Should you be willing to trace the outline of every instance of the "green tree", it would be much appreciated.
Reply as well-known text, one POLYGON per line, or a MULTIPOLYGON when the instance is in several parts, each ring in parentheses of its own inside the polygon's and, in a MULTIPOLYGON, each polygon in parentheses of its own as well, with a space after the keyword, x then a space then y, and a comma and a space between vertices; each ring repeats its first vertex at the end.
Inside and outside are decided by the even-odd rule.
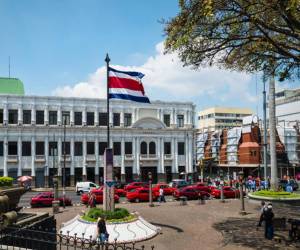
POLYGON ((275 78, 282 80, 293 78, 299 78, 300 58, 300 0, 179 0, 180 11, 177 16, 165 22, 165 32, 167 36, 165 44, 166 52, 177 51, 184 65, 191 65, 195 67, 216 65, 226 69, 249 72, 263 71, 265 76, 269 78, 269 114, 271 169, 271 185, 273 189, 278 189, 277 176, 275 106, 275 78))

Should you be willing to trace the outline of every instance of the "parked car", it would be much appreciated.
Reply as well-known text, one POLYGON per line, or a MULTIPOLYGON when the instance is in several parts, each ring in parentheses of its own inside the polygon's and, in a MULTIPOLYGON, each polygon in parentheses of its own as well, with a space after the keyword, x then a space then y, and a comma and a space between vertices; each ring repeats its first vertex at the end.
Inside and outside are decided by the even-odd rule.
POLYGON ((173 179, 169 184, 169 186, 175 188, 179 188, 184 187, 189 185, 188 182, 182 179, 173 179))
MULTIPOLYGON (((124 189, 116 188, 115 186, 115 194, 119 195, 117 196, 122 196, 122 197, 126 196, 126 191, 124 189)), ((103 186, 101 186, 97 189, 103 190, 103 186)))
MULTIPOLYGON (((98 204, 102 204, 103 202, 103 189, 99 188, 97 189, 92 189, 90 192, 90 194, 94 194, 96 198, 96 203, 98 204)), ((88 204, 89 200, 89 194, 85 193, 84 192, 81 196, 81 203, 86 204, 88 204)), ((120 202, 119 201, 119 196, 115 194, 114 197, 115 204, 116 203, 120 202)))
POLYGON ((183 196, 190 200, 202 198, 206 199, 210 198, 210 194, 208 192, 196 190, 193 186, 186 186, 188 187, 183 187, 175 190, 173 194, 173 197, 176 199, 178 199, 183 196))
MULTIPOLYGON (((52 201, 54 201, 54 193, 52 192, 43 192, 41 193, 40 193, 31 198, 31 207, 37 207, 48 206, 52 206, 52 201)), ((71 206, 72 204, 71 198, 65 197, 65 205, 67 206, 71 206)), ((60 201, 60 206, 64 205, 63 204, 63 198, 61 195, 59 198, 58 196, 59 203, 60 201)))
POLYGON ((96 184, 92 182, 77 182, 76 185, 76 190, 75 188, 77 195, 79 195, 83 193, 89 192, 91 189, 95 188, 99 188, 99 185, 96 184))
POLYGON ((155 185, 154 185, 153 189, 152 187, 153 192, 159 193, 159 189, 162 188, 164 192, 164 195, 172 195, 173 193, 176 189, 177 188, 170 187, 168 184, 164 183, 159 183, 155 185))
MULTIPOLYGON (((229 186, 224 186, 223 188, 224 198, 238 198, 240 195, 240 193, 238 189, 233 188, 229 186)), ((216 188, 212 190, 211 195, 215 198, 220 198, 221 196, 221 190, 218 188, 216 188)), ((244 194, 245 196, 245 193, 244 194)))
POLYGON ((149 186, 149 184, 144 182, 134 182, 130 183, 124 187, 125 192, 126 191, 129 191, 133 189, 135 189, 139 187, 144 187, 148 188, 149 186))
MULTIPOLYGON (((131 190, 127 192, 126 197, 129 202, 136 202, 145 201, 149 201, 149 193, 150 189, 149 188, 141 187, 140 188, 132 189, 131 190)), ((157 200, 158 198, 158 194, 154 192, 152 192, 152 197, 153 201, 157 200)))
POLYGON ((280 180, 279 184, 280 188, 281 186, 283 190, 286 190, 286 186, 289 184, 290 185, 292 186, 293 190, 294 191, 298 190, 299 186, 297 182, 295 180, 291 179, 290 179, 288 184, 288 181, 289 180, 280 180))
POLYGON ((199 191, 203 191, 209 193, 211 193, 212 189, 208 186, 207 186, 203 183, 199 182, 193 185, 191 185, 192 187, 199 191))

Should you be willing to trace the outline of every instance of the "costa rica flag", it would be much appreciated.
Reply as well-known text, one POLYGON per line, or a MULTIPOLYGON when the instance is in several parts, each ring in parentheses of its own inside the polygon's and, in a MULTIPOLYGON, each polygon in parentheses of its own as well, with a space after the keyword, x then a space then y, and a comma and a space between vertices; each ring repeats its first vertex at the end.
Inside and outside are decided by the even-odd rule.
POLYGON ((108 84, 109 92, 109 99, 115 98, 120 99, 130 100, 132 101, 146 103, 151 103, 145 93, 141 80, 144 76, 144 74, 140 72, 122 71, 114 69, 110 67, 108 68, 109 74, 109 80, 108 84))

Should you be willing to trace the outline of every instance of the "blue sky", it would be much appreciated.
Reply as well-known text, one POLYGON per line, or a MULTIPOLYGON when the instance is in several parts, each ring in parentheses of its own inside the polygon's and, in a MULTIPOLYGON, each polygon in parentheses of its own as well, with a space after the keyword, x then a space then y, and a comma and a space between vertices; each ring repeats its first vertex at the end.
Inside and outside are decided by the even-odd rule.
POLYGON ((153 0, 149 1, 133 0, 42 0, 0 0, 0 28, 1 32, 0 47, 0 76, 8 76, 8 57, 11 56, 11 76, 20 78, 24 82, 26 94, 43 95, 55 94, 60 95, 87 96, 96 97, 93 90, 99 91, 99 97, 103 97, 104 82, 104 61, 105 53, 109 52, 113 64, 120 68, 142 70, 146 75, 144 85, 150 99, 194 101, 200 109, 205 107, 217 105, 250 107, 255 111, 261 101, 255 95, 261 93, 261 82, 259 77, 221 71, 217 69, 204 69, 199 72, 195 72, 189 69, 183 69, 176 55, 163 55, 163 25, 158 21, 163 18, 167 19, 175 15, 178 10, 178 0, 153 0))

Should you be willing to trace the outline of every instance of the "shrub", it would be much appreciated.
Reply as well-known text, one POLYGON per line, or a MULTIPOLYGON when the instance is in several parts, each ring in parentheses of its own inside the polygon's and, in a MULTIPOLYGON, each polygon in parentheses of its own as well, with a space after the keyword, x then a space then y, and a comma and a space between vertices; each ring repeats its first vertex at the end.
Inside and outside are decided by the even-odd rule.
POLYGON ((114 212, 106 211, 102 210, 104 209, 96 208, 91 208, 83 217, 83 219, 90 221, 96 221, 99 217, 103 216, 106 220, 110 221, 111 220, 117 220, 125 218, 129 216, 131 214, 124 208, 116 208, 114 212))
POLYGON ((0 187, 11 186, 12 186, 13 182, 13 178, 9 177, 0 177, 0 187))
POLYGON ((260 190, 262 191, 257 191, 253 193, 254 195, 261 196, 277 198, 287 198, 300 197, 300 195, 299 194, 291 193, 283 191, 266 190, 260 190))

